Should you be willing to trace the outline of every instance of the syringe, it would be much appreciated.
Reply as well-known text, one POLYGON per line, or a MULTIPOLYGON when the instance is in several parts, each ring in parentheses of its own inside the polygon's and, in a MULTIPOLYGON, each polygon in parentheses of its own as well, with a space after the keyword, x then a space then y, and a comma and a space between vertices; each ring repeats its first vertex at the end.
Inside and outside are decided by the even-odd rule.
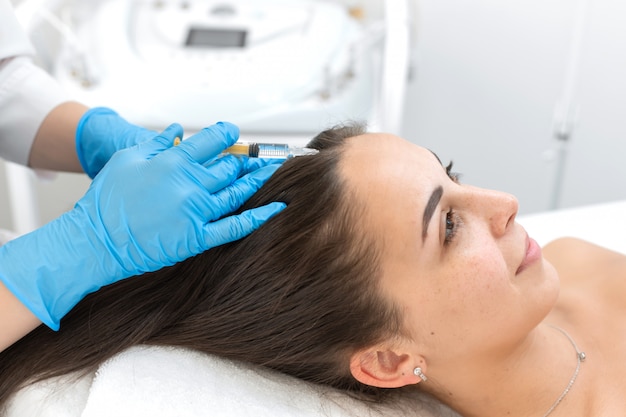
MULTIPOLYGON (((259 158, 278 159, 288 159, 294 157, 308 155, 313 155, 318 153, 318 149, 290 146, 286 144, 259 143, 253 142, 249 143, 243 142, 238 142, 226 149, 225 149, 223 153, 259 158)), ((176 137, 174 141, 174 147, 181 143, 180 137, 176 137)))
POLYGON ((248 143, 242 142, 238 142, 226 149, 224 153, 239 155, 243 155, 251 157, 278 159, 288 159, 294 157, 308 155, 313 155, 318 153, 318 149, 292 146, 285 144, 259 143, 253 142, 248 143))

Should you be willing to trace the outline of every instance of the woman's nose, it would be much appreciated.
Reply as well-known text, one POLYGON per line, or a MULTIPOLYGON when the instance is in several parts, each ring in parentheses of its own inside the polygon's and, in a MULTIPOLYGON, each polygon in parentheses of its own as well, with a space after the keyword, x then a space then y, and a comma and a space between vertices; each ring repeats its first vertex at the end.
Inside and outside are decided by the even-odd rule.
POLYGON ((516 197, 510 194, 502 192, 490 190, 482 190, 482 198, 484 213, 494 236, 500 236, 506 233, 509 226, 513 224, 519 209, 519 203, 516 197))

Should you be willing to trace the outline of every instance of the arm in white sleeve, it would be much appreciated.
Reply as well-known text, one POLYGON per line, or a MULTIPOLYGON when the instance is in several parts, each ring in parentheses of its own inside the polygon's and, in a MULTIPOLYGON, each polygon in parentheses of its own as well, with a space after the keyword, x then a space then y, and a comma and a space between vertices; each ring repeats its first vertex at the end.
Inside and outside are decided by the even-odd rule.
POLYGON ((54 108, 67 101, 67 96, 57 82, 42 69, 34 65, 29 56, 4 59, 0 65, 0 155, 5 159, 24 165, 28 165, 30 151, 35 138, 44 120, 54 108))
POLYGON ((33 48, 16 18, 8 0, 0 0, 0 157, 34 168, 54 171, 87 172, 92 178, 115 152, 153 138, 157 133, 130 123, 111 109, 94 109, 90 114, 86 105, 70 101, 59 83, 42 69, 32 63, 33 48), (81 160, 85 166, 79 162, 79 152, 81 160))
POLYGON ((0 0, 0 157, 25 165, 30 165, 36 168, 82 171, 75 155, 75 131, 77 120, 87 108, 76 103, 68 103, 68 97, 57 81, 32 61, 34 50, 31 44, 18 21, 8 0, 0 0), (29 160, 32 152, 36 160, 29 160), (50 164, 45 164, 49 158, 53 159, 50 164), (48 119, 47 125, 43 123, 48 119))

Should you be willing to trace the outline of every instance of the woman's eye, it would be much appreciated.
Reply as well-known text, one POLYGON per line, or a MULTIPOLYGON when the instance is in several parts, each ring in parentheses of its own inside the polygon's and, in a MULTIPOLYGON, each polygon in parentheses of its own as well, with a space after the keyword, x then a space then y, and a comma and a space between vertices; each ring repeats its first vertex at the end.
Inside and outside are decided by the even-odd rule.
POLYGON ((449 245, 454 239, 458 230, 460 220, 458 216, 454 211, 455 210, 450 209, 446 214, 445 225, 445 232, 444 245, 449 245))

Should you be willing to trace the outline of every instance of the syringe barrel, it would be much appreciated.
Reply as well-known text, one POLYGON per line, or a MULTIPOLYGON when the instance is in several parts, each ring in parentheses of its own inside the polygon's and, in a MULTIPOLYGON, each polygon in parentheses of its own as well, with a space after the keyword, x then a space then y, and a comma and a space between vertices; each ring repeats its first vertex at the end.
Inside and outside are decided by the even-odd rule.
POLYGON ((256 143, 255 142, 249 143, 238 142, 225 150, 223 153, 237 155, 244 155, 249 157, 273 159, 288 159, 292 157, 297 156, 316 154, 319 151, 313 149, 298 147, 292 147, 288 144, 256 143))
POLYGON ((259 143, 251 144, 251 150, 253 146, 258 147, 258 158, 276 158, 285 159, 290 156, 290 152, 289 145, 283 144, 259 143))

